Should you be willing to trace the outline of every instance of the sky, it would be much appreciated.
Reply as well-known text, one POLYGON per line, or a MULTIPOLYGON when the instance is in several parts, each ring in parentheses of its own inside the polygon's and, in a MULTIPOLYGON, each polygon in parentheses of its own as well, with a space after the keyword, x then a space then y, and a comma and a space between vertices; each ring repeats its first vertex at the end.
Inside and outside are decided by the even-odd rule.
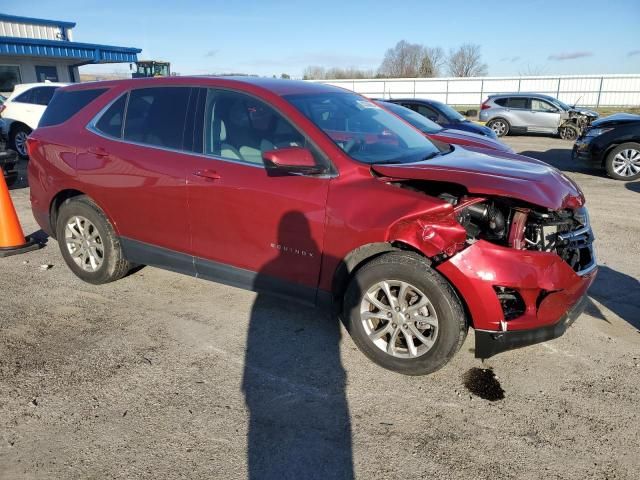
MULTIPOLYGON (((449 50, 466 43, 479 44, 490 75, 640 73, 640 0, 566 0, 472 1, 390 0, 260 1, 206 1, 66 0, 21 2, 4 0, 1 13, 77 22, 73 35, 74 41, 143 48, 140 59, 159 59, 171 61, 172 70, 183 75, 233 72, 263 75, 286 73, 299 78, 306 66, 378 68, 386 51, 401 40, 449 50)), ((129 71, 127 64, 82 67, 83 72, 107 73, 129 71)))

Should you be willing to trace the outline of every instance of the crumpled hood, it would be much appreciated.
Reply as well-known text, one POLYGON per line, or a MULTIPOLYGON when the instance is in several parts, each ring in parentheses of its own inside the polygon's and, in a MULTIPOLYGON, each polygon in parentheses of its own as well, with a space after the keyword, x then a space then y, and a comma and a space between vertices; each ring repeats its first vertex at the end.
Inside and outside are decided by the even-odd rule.
POLYGON ((453 151, 426 161, 408 164, 384 165, 372 165, 372 169, 378 174, 395 179, 428 180, 455 183, 465 186, 470 193, 508 197, 521 200, 529 203, 554 210, 566 208, 576 208, 584 204, 584 196, 577 184, 555 168, 539 160, 507 152, 468 150, 456 145, 453 151))
POLYGON ((584 115, 593 118, 597 118, 600 116, 599 115, 596 111, 580 107, 574 107, 570 109, 582 115, 584 115))
POLYGON ((514 151, 510 147, 498 140, 495 140, 489 137, 471 132, 448 128, 446 128, 436 133, 428 136, 434 136, 438 139, 447 143, 457 143, 466 142, 480 148, 486 148, 504 151, 512 153, 514 151))

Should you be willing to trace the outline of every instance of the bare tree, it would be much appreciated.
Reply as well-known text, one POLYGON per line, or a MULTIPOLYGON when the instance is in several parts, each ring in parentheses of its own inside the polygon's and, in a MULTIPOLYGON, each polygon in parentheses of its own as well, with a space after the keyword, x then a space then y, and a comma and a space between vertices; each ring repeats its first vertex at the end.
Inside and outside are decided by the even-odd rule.
POLYGON ((409 78, 417 76, 424 56, 424 47, 418 44, 413 44, 401 39, 394 47, 387 50, 379 70, 379 74, 384 77, 393 78, 409 78))
POLYGON ((308 80, 320 80, 326 78, 326 71, 324 67, 318 66, 310 66, 304 69, 303 75, 303 79, 308 80))
POLYGON ((370 70, 363 70, 356 67, 350 67, 344 68, 338 67, 334 67, 326 69, 324 67, 316 66, 308 66, 303 73, 303 78, 307 80, 343 79, 354 79, 371 78, 374 76, 374 72, 370 70))
POLYGON ((445 62, 445 55, 443 49, 439 47, 423 47, 423 56, 419 67, 418 74, 419 77, 438 77, 445 62))
POLYGON ((482 62, 480 46, 475 44, 464 44, 456 50, 450 52, 447 62, 448 69, 450 76, 460 77, 483 76, 487 74, 487 65, 482 62))
POLYGON ((387 50, 384 58, 378 70, 378 77, 387 78, 404 78, 427 77, 434 77, 439 75, 445 60, 445 54, 441 47, 428 47, 418 44, 413 44, 406 41, 402 40, 393 47, 387 50))

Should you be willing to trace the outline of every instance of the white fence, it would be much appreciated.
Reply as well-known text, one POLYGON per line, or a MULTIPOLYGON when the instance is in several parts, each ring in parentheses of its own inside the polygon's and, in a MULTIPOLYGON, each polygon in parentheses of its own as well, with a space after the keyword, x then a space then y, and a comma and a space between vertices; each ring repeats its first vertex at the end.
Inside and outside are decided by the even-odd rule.
POLYGON ((338 86, 374 98, 421 98, 437 100, 452 105, 480 105, 490 94, 520 92, 530 92, 541 93, 553 96, 568 104, 578 103, 579 105, 600 107, 609 106, 640 106, 640 74, 622 75, 547 76, 443 78, 328 80, 319 82, 338 86))

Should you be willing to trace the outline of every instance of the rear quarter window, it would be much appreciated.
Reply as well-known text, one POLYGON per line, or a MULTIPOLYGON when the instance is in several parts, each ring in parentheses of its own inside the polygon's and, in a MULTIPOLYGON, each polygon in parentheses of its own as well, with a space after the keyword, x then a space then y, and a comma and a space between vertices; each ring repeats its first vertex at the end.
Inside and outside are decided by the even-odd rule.
POLYGON ((502 107, 506 107, 507 105, 507 98, 500 98, 495 100, 494 99, 494 103, 502 107))
POLYGON ((102 94, 108 90, 104 88, 102 89, 95 89, 67 91, 59 89, 55 93, 44 113, 39 123, 38 127, 44 127, 56 125, 63 123, 69 119, 102 94))

